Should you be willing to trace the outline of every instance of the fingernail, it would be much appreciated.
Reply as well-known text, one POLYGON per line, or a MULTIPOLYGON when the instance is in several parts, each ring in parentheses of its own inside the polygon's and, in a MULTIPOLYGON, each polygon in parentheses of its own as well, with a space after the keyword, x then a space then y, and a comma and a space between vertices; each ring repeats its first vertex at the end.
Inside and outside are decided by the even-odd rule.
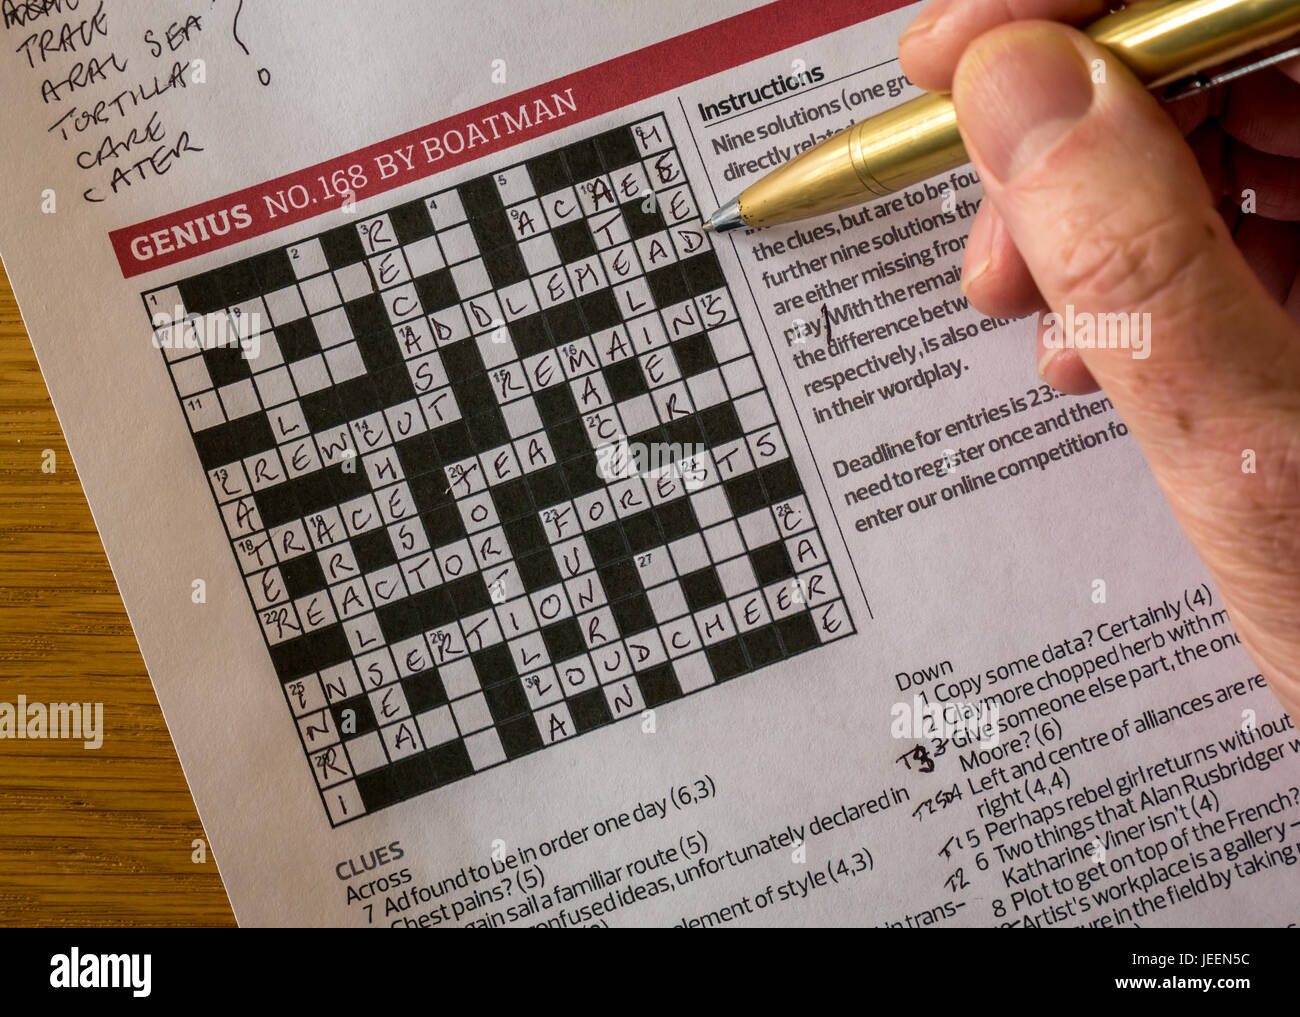
POLYGON ((944 15, 951 5, 951 0, 934 0, 909 24, 900 37, 900 43, 903 38, 912 37, 929 31, 944 15))
POLYGON ((1089 109, 1093 98, 1093 82, 1088 67, 1061 27, 1029 23, 1007 27, 974 44, 960 64, 953 91, 966 140, 994 176, 1003 183, 1014 178, 1047 154, 1089 109))
POLYGON ((992 265, 993 259, 990 252, 976 267, 963 271, 961 283, 961 291, 965 296, 971 287, 987 272, 992 265))
POLYGON ((1047 380, 1047 370, 1062 351, 1059 349, 1048 348, 1042 352, 1038 359, 1037 368, 1037 372, 1040 379, 1047 380))

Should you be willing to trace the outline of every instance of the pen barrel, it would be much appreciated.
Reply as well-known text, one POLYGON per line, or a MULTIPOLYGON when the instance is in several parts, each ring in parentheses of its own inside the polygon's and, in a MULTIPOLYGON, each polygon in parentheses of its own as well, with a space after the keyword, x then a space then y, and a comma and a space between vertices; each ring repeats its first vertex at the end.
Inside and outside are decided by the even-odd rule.
MULTIPOLYGON (((747 188, 738 199, 744 223, 758 228, 823 214, 901 190, 968 162, 950 95, 928 93, 867 119, 828 139, 747 188)), ((1156 0, 1133 4, 1090 25, 1084 32, 1110 51, 1148 87, 1160 87, 1300 32, 1300 1, 1287 0, 1156 0)))

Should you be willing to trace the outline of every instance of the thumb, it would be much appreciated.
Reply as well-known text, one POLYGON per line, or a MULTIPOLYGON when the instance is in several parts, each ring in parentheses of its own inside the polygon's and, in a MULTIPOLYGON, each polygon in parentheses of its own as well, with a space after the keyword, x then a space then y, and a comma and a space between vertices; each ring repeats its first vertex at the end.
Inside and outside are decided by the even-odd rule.
POLYGON ((1208 411, 1238 407, 1238 400, 1276 386, 1279 363, 1286 360, 1295 383, 1294 325, 1263 288, 1238 251, 1213 202, 1190 148, 1157 103, 1116 59, 1076 31, 1057 24, 1031 21, 1010 23, 977 39, 962 56, 954 82, 954 99, 967 146, 990 199, 1016 243, 1049 307, 1063 319, 1098 321, 1096 315, 1149 315, 1150 335, 1135 336, 1129 349, 1087 349, 1087 335, 1079 335, 1079 354, 1140 439, 1171 443, 1168 451, 1180 455, 1195 437, 1179 427, 1179 419, 1194 407, 1208 411))
POLYGON ((1300 611, 1300 402, 1300 339, 1295 325, 1255 278, 1214 206, 1194 156, 1173 123, 1120 62, 1075 30, 1048 22, 1010 22, 978 38, 962 55, 952 89, 962 132, 985 189, 1059 325, 1115 323, 1109 337, 1124 336, 1117 315, 1127 315, 1133 336, 1128 348, 1086 348, 1087 333, 1076 328, 1078 354, 1137 438, 1182 524, 1220 586, 1241 634, 1294 711, 1300 709, 1300 645, 1293 626, 1300 611), (1242 471, 1247 449, 1258 457, 1258 476, 1242 471))

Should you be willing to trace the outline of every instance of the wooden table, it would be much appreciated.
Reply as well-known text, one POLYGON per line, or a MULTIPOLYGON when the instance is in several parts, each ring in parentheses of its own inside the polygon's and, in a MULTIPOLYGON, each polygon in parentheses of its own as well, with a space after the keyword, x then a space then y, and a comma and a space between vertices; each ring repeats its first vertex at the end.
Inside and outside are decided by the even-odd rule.
POLYGON ((98 751, 69 740, 0 740, 0 923, 7 925, 234 925, 234 919, 57 420, 6 277, 0 271, 0 702, 16 703, 21 693, 31 702, 103 702, 106 736, 98 751), (41 471, 45 449, 55 453, 55 472, 41 471), (203 861, 195 862, 195 841, 203 842, 203 861))

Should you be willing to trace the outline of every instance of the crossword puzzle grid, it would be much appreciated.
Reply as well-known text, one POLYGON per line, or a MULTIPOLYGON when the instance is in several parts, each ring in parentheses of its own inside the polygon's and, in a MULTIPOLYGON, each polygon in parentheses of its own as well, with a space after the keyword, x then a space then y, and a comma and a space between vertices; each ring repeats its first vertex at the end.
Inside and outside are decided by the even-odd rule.
POLYGON ((308 239, 143 295, 328 814, 335 825, 619 719, 850 635, 854 627, 663 116, 653 116, 308 239), (679 469, 627 469, 631 444, 682 449, 679 469))

